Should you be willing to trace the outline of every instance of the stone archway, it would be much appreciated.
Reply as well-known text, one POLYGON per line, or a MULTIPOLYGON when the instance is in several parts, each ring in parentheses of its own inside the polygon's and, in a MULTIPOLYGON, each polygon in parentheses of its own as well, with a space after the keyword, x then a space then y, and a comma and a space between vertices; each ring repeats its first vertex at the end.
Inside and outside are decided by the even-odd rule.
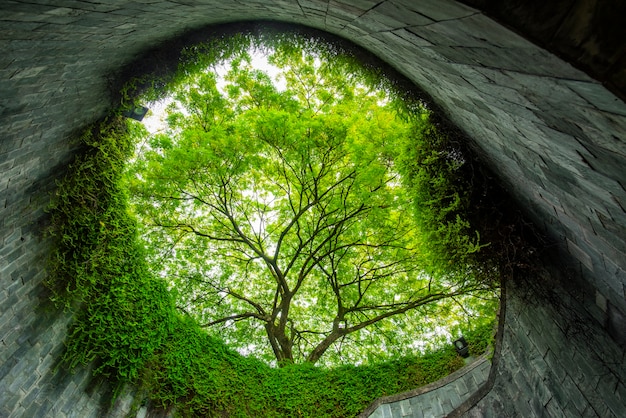
MULTIPOLYGON (((307 25, 345 38, 376 54, 431 95, 452 122, 463 130, 520 204, 560 245, 560 262, 571 270, 547 269, 548 274, 565 276, 573 285, 558 295, 560 310, 551 305, 526 303, 520 291, 510 291, 502 357, 492 380, 493 389, 470 414, 485 410, 514 416, 528 413, 617 415, 626 405, 624 366, 626 259, 626 105, 594 78, 490 19, 478 9, 451 0, 411 2, 402 0, 288 0, 227 2, 210 0, 112 2, 70 1, 35 2, 14 0, 0 5, 0 124, 3 130, 0 145, 0 332, 2 336, 0 360, 1 416, 66 414, 80 406, 85 413, 98 410, 99 391, 84 394, 85 374, 53 379, 51 367, 61 347, 68 318, 62 315, 49 317, 39 311, 47 243, 40 235, 47 195, 73 154, 69 135, 104 114, 113 104, 107 91, 111 75, 127 65, 142 65, 135 58, 188 31, 223 22, 271 19, 307 25), (586 337, 570 332, 578 321, 585 323, 586 337)), ((612 19, 594 11, 602 9, 596 2, 559 1, 568 12, 555 19, 552 40, 578 33, 582 40, 554 47, 557 52, 611 85, 618 95, 623 91, 624 45, 601 42, 612 19), (591 35, 562 29, 586 27, 579 22, 587 22, 591 35)), ((514 16, 540 16, 552 10, 493 6, 491 2, 466 2, 486 8, 506 22, 509 9, 514 16)), ((530 37, 546 32, 531 30, 530 37)))

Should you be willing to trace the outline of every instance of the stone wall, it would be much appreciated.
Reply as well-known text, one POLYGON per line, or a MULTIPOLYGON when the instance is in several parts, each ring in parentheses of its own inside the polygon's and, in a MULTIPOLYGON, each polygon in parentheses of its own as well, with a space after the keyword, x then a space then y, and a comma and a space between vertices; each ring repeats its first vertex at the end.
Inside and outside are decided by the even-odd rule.
POLYGON ((610 75, 623 73, 624 37, 605 37, 603 33, 624 33, 621 21, 604 13, 624 6, 622 1, 558 1, 566 11, 556 27, 586 27, 586 35, 557 53, 574 61, 576 68, 517 34, 542 39, 542 19, 529 17, 534 9, 551 16, 551 8, 511 1, 505 10, 488 1, 466 2, 480 6, 505 23, 517 27, 515 34, 479 10, 451 0, 244 0, 227 2, 215 0, 107 0, 4 0, 0 7, 0 281, 0 416, 65 415, 96 416, 109 406, 106 382, 92 381, 86 369, 71 375, 54 370, 69 318, 51 308, 42 284, 49 245, 42 233, 46 223, 44 210, 50 192, 75 152, 69 139, 89 123, 103 116, 115 104, 108 86, 119 85, 121 69, 144 68, 145 59, 182 35, 217 23, 269 19, 304 24, 346 38, 372 52, 421 87, 448 118, 468 136, 472 145, 529 215, 551 236, 559 250, 557 259, 567 274, 549 273, 567 284, 543 305, 533 296, 525 298, 521 287, 511 290, 501 365, 496 368, 493 389, 471 413, 496 410, 523 417, 524 405, 557 416, 563 411, 600 415, 623 403, 624 357, 623 345, 626 340, 626 211, 626 105, 603 86, 601 80, 619 87, 610 75), (572 358, 580 360, 581 370, 572 372, 572 358), (586 331, 569 334, 581 324, 586 331), (573 334, 575 350, 567 350, 573 334), (600 82, 579 69, 588 69, 600 82), (611 360, 598 366, 597 358, 611 360))
POLYGON ((573 298, 561 284, 554 281, 555 276, 567 281, 575 272, 546 270, 530 283, 521 278, 506 285, 506 308, 501 348, 498 354, 498 364, 492 368, 491 391, 465 414, 457 414, 467 417, 493 416, 498 417, 621 417, 626 409, 626 359, 624 349, 594 324, 583 305, 573 298), (537 286, 536 281, 547 282, 537 286))
POLYGON ((487 354, 478 358, 470 359, 471 363, 442 379, 433 383, 411 391, 378 399, 359 416, 359 418, 394 418, 409 417, 422 418, 426 417, 439 418, 447 416, 458 408, 487 383, 491 367, 491 363, 487 354))
POLYGON ((549 50, 588 73, 622 98, 626 98, 626 48, 624 44, 626 37, 626 26, 622 24, 626 9, 626 3, 600 0, 557 0, 551 1, 529 0, 521 2, 517 0, 464 0, 463 3, 476 7, 486 14, 520 33, 538 45, 549 50))

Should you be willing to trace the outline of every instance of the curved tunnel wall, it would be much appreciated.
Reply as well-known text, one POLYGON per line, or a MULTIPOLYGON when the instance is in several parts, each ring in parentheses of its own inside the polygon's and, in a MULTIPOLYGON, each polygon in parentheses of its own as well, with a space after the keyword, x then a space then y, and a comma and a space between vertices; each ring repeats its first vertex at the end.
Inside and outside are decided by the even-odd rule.
MULTIPOLYGON (((479 10, 451 0, 343 0, 245 0, 228 2, 207 0, 149 0, 100 2, 68 0, 3 2, 0 9, 0 254, 0 416, 98 416, 107 390, 106 382, 90 382, 87 369, 70 376, 53 370, 70 318, 47 307, 43 279, 48 244, 41 232, 46 219, 44 209, 56 178, 62 175, 74 152, 67 138, 89 123, 103 116, 112 105, 108 92, 112 74, 129 65, 141 65, 135 57, 190 30, 221 22, 272 19, 303 24, 344 37, 376 54, 430 94, 449 119, 466 133, 474 147, 531 217, 557 242, 559 256, 545 265, 543 280, 550 283, 550 289, 524 287, 514 283, 507 286, 507 308, 501 357, 492 377, 493 389, 466 414, 494 413, 498 416, 566 415, 617 416, 626 409, 626 360, 624 356, 626 297, 626 105, 596 80, 489 18, 479 10)), ((591 74, 616 78, 610 85, 619 95, 624 45, 612 46, 609 55, 585 36, 571 51, 589 51, 581 55, 606 72, 591 68, 591 74), (603 66, 591 58, 608 56, 609 64, 603 66)), ((568 1, 565 16, 555 22, 555 33, 567 34, 567 22, 591 22, 600 27, 605 21, 594 22, 594 2, 568 1)), ((571 60, 581 68, 590 67, 575 57, 571 60)), ((486 7, 487 2, 467 2, 486 7)))

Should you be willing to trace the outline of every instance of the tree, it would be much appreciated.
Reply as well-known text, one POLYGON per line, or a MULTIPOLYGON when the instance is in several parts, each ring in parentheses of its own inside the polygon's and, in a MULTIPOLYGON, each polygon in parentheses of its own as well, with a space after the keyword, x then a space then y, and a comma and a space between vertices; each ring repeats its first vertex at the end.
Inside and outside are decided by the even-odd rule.
POLYGON ((374 89, 343 67, 296 49, 276 49, 268 60, 279 69, 285 88, 280 90, 268 74, 252 68, 249 54, 243 51, 232 60, 223 82, 210 71, 194 74, 177 92, 169 111, 167 132, 153 136, 133 166, 130 184, 136 212, 146 227, 145 240, 155 271, 169 281, 180 309, 239 348, 263 355, 262 345, 269 348, 278 365, 298 361, 317 362, 333 346, 340 353, 351 345, 368 344, 391 348, 412 325, 398 318, 409 316, 417 324, 420 314, 433 309, 438 302, 484 290, 486 286, 455 274, 429 276, 424 270, 423 237, 411 213, 412 203, 393 160, 422 118, 401 118, 397 107, 384 91, 374 89))

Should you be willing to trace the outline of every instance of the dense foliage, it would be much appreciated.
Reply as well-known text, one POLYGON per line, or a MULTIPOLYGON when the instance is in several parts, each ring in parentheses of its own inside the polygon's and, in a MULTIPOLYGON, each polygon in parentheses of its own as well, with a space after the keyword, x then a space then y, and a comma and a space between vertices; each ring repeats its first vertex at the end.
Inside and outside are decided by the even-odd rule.
POLYGON ((268 73, 253 68, 248 50, 236 52, 222 81, 210 70, 193 74, 177 89, 167 113, 168 128, 159 134, 148 136, 129 171, 134 210, 144 226, 144 236, 154 276, 163 275, 176 297, 177 307, 241 350, 278 362, 333 360, 325 363, 358 362, 367 357, 409 352, 412 348, 405 341, 423 339, 422 317, 465 295, 490 296, 491 284, 473 278, 468 255, 478 250, 477 238, 466 235, 470 225, 460 217, 463 199, 442 174, 453 172, 462 161, 442 157, 430 142, 425 156, 423 143, 437 137, 428 121, 426 110, 420 107, 412 112, 384 92, 367 85, 367 80, 336 60, 323 60, 307 51, 282 47, 268 55, 284 85, 281 91, 268 73))
MULTIPOLYGON (((165 407, 175 407, 179 414, 187 416, 355 416, 377 397, 411 389, 437 379, 462 366, 463 362, 449 345, 422 356, 403 356, 359 366, 344 366, 330 369, 308 365, 294 365, 275 369, 256 359, 240 355, 219 339, 207 335, 198 324, 175 310, 174 301, 161 277, 155 276, 145 260, 151 257, 138 239, 136 222, 130 213, 127 193, 122 181, 125 165, 141 132, 116 115, 85 133, 81 139, 82 152, 57 190, 51 206, 52 232, 57 244, 51 259, 48 285, 53 289, 56 300, 76 314, 68 339, 64 362, 71 367, 96 361, 96 372, 124 382, 139 382, 150 400, 165 407)), ((471 327, 462 327, 475 355, 484 352, 491 339, 493 322, 485 319, 471 327)), ((443 246, 435 251, 457 251, 451 248, 465 248, 464 253, 472 254, 479 248, 471 232, 468 238, 458 240, 463 245, 443 246)), ((457 223, 464 205, 458 205, 458 217, 447 212, 453 228, 464 231, 467 223, 457 223)))
POLYGON ((147 274, 143 252, 137 240, 135 219, 127 213, 127 196, 119 185, 125 162, 132 154, 134 143, 124 119, 117 118, 110 123, 99 125, 83 134, 80 141, 85 151, 70 167, 70 173, 59 186, 51 206, 53 234, 58 238, 51 257, 48 285, 55 291, 55 300, 66 305, 78 306, 76 322, 70 330, 65 360, 72 366, 97 360, 96 373, 114 374, 124 378, 136 378, 143 363, 162 342, 171 327, 172 304, 164 282, 147 274))

